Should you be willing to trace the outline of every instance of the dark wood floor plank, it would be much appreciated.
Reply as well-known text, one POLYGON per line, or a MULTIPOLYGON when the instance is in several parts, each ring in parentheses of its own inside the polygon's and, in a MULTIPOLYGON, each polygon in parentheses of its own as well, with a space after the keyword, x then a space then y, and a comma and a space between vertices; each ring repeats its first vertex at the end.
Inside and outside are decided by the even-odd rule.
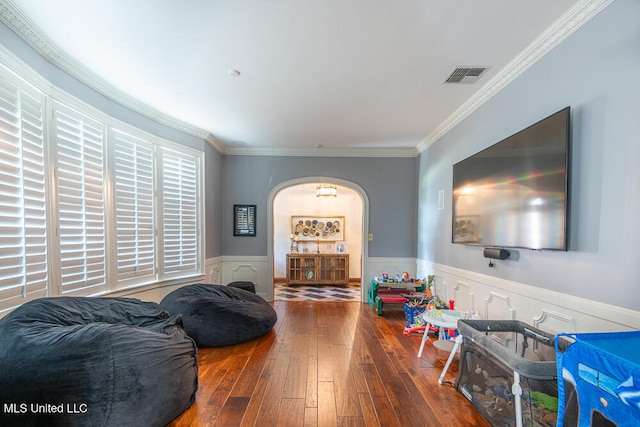
POLYGON ((309 367, 309 357, 310 335, 298 335, 294 340, 291 353, 288 370, 286 375, 283 392, 283 397, 289 399, 302 399, 304 402, 307 386, 307 379, 309 367))
POLYGON ((220 413, 215 420, 211 419, 218 425, 233 426, 240 426, 250 400, 250 397, 229 397, 226 401, 220 413))
POLYGON ((373 365, 363 365, 362 369, 365 380, 368 386, 369 393, 380 426, 400 426, 400 424, 394 408, 387 395, 384 384, 384 380, 380 376, 375 366, 373 365))
POLYGON ((318 367, 317 356, 311 354, 308 359, 307 372, 307 379, 305 401, 305 407, 310 408, 317 408, 318 396, 318 367))
POLYGON ((331 351, 330 334, 329 330, 326 326, 318 327, 317 344, 317 358, 318 382, 329 382, 333 381, 333 366, 331 358, 331 351))
POLYGON ((270 369, 263 371, 263 377, 266 381, 266 386, 264 390, 264 394, 258 415, 258 419, 265 425, 276 425, 277 418, 281 400, 284 396, 283 395, 284 386, 291 358, 291 353, 280 351, 277 358, 270 365, 270 369))
POLYGON ((280 404, 277 421, 273 426, 290 427, 299 427, 304 425, 305 413, 304 399, 297 399, 283 398, 280 404))
POLYGON ((380 425, 372 399, 371 395, 368 393, 359 393, 358 397, 363 415, 363 421, 365 426, 372 427, 378 426, 380 425))
POLYGON ((362 413, 359 402, 357 387, 353 380, 353 374, 350 370, 350 361, 353 351, 346 348, 342 345, 334 345, 331 346, 332 361, 334 368, 334 389, 336 397, 337 417, 362 417, 362 413))
POLYGON ((318 414, 317 407, 305 407, 305 412, 304 427, 317 427, 318 425, 318 414))
POLYGON ((332 381, 319 381, 318 386, 318 406, 317 410, 318 414, 318 426, 329 427, 333 427, 337 426, 336 405, 334 389, 334 385, 332 381))
MULTIPOLYGON (((260 375, 253 390, 250 400, 240 425, 244 427, 255 426, 257 421, 260 409, 265 395, 265 391, 267 388, 270 375, 273 370, 274 359, 269 358, 262 367, 260 375)), ((174 426, 177 427, 187 427, 185 426, 174 426)), ((211 425, 221 425, 215 423, 211 425)))
MULTIPOLYGON (((199 388, 195 404, 173 421, 168 427, 245 426, 386 426, 427 425, 431 427, 490 426, 462 395, 450 385, 437 383, 448 354, 433 348, 433 336, 429 340, 421 358, 417 357, 421 334, 403 335, 405 320, 403 307, 398 304, 385 306, 383 316, 378 316, 367 304, 330 302, 323 303, 279 301, 273 304, 279 317, 274 330, 262 337, 234 346, 198 350, 199 388)), ((445 378, 446 382, 454 382, 458 370, 456 358, 445 378)))
MULTIPOLYGON (((238 379, 230 394, 231 397, 249 397, 253 395, 255 388, 264 366, 268 359, 271 349, 275 344, 275 331, 252 341, 251 354, 242 372, 238 374, 238 379)), ((199 351, 215 351, 218 349, 204 349, 199 351)))

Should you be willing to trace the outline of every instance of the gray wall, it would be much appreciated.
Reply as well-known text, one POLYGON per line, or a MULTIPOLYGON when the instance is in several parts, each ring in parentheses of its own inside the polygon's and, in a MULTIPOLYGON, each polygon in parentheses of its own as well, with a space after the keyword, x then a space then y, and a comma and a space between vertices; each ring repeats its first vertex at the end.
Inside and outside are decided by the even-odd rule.
POLYGON ((205 143, 205 205, 206 215, 205 219, 206 235, 206 248, 205 252, 206 258, 211 258, 223 255, 222 248, 222 243, 220 237, 223 233, 222 228, 222 214, 223 210, 221 204, 223 190, 222 165, 224 157, 221 155, 209 145, 205 143))
POLYGON ((640 252, 640 124, 638 104, 640 97, 640 4, 637 0, 617 0, 429 148, 419 158, 418 258, 424 260, 561 292, 636 310, 640 309, 640 288, 638 284, 640 252), (513 250, 511 259, 498 262, 490 269, 480 247, 451 244, 451 193, 453 164, 568 105, 573 111, 573 139, 569 252, 513 250), (445 209, 438 210, 437 191, 445 189, 445 209))
POLYGON ((374 242, 369 242, 368 255, 374 257, 416 257, 416 226, 417 158, 367 158, 236 156, 225 156, 223 163, 223 212, 222 244, 224 255, 267 256, 267 199, 273 188, 283 182, 302 177, 321 176, 343 179, 357 184, 365 190, 369 200, 369 232, 374 234, 374 242), (257 204, 256 237, 233 237, 233 204, 257 204))

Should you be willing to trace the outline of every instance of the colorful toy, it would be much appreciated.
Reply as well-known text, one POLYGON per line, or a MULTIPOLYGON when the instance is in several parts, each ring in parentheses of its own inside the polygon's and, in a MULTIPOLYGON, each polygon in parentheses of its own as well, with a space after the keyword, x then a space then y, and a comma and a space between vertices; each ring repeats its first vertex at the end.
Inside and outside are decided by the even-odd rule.
POLYGON ((536 401, 539 407, 543 407, 551 411, 556 412, 558 411, 558 398, 549 395, 542 392, 534 391, 530 391, 530 397, 536 401))
POLYGON ((493 405, 486 408, 486 412, 491 418, 493 422, 501 423, 512 422, 515 418, 515 412, 514 407, 512 401, 508 401, 500 397, 496 397, 493 405))

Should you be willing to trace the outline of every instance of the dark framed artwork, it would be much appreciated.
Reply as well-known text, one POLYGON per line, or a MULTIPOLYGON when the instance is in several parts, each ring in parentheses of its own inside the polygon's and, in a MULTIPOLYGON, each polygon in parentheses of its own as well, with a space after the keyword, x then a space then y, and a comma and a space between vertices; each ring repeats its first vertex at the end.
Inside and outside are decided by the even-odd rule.
POLYGON ((234 204, 234 236, 256 236, 256 205, 246 205, 234 204))

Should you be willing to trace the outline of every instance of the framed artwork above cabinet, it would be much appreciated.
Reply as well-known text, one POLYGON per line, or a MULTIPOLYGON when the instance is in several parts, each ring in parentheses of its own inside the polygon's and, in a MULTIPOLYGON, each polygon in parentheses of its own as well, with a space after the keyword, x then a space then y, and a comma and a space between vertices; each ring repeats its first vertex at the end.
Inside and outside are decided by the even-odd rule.
POLYGON ((297 241, 344 241, 345 216, 317 216, 293 215, 291 218, 291 233, 297 241))

